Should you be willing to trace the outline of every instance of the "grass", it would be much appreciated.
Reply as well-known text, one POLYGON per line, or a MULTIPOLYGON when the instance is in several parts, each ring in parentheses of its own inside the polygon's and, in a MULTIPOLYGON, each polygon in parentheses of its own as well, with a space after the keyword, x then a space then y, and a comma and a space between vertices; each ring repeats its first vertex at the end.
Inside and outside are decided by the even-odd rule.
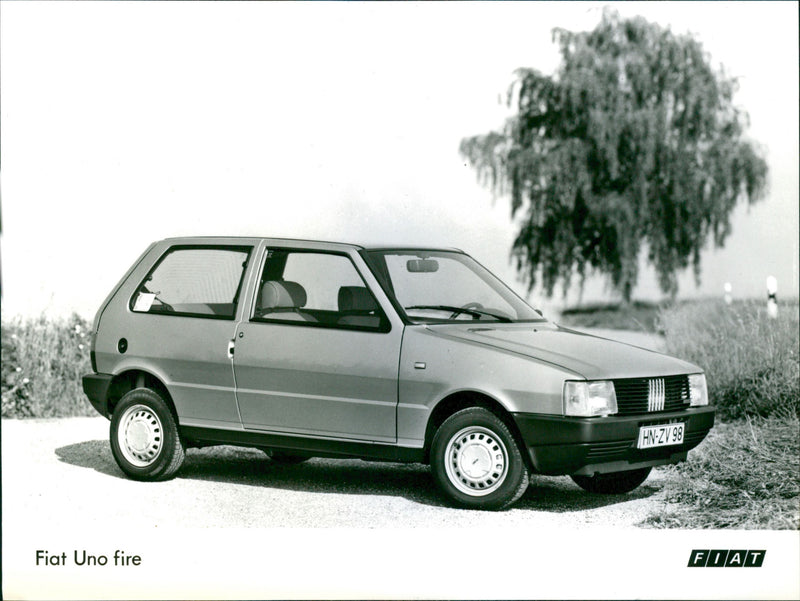
POLYGON ((51 319, 43 315, 33 319, 15 319, 2 322, 2 398, 1 411, 2 417, 22 418, 35 417, 61 417, 91 415, 95 413, 82 391, 81 376, 91 372, 89 355, 90 337, 90 325, 77 315, 60 319, 51 319))
POLYGON ((760 302, 740 302, 730 305, 714 301, 681 304, 661 311, 658 319, 665 336, 667 352, 699 365, 706 373, 711 401, 717 408, 718 421, 705 442, 691 453, 688 462, 669 468, 673 476, 665 488, 665 498, 671 506, 664 513, 650 518, 644 524, 653 527, 769 529, 800 529, 800 328, 797 302, 783 304, 776 319, 767 316, 765 304, 760 302))
POLYGON ((689 462, 662 468, 672 475, 662 492, 666 504, 664 511, 647 519, 642 525, 654 528, 708 529, 713 528, 748 529, 800 529, 800 480, 800 423, 795 419, 750 418, 736 422, 717 424, 704 442, 690 454, 689 462))
POLYGON ((634 301, 626 306, 618 304, 590 304, 564 309, 561 313, 559 323, 569 327, 575 327, 615 329, 648 332, 658 332, 659 324, 659 313, 660 305, 643 301, 634 301))
POLYGON ((710 397, 722 419, 740 419, 747 416, 774 417, 791 419, 800 416, 800 336, 798 302, 782 304, 777 319, 768 318, 765 303, 753 302, 739 302, 729 306, 720 301, 705 301, 681 304, 661 311, 659 315, 660 325, 664 332, 667 353, 699 365, 706 373, 710 397))

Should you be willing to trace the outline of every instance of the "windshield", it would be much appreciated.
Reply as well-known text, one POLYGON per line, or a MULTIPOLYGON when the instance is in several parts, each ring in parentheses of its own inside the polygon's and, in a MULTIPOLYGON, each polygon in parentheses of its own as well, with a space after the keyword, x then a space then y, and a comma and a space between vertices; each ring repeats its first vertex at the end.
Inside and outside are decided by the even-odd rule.
POLYGON ((387 293, 403 311, 411 322, 420 323, 478 320, 499 322, 544 321, 542 315, 528 305, 492 274, 468 256, 460 252, 442 251, 381 250, 364 252, 363 255, 387 293))

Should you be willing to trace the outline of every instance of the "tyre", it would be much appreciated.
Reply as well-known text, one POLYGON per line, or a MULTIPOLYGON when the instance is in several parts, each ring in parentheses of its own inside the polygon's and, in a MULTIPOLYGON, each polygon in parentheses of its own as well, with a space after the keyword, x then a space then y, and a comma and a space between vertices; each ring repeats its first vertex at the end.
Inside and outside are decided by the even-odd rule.
POLYGON ((589 492, 607 494, 621 494, 629 492, 633 490, 643 483, 647 478, 651 471, 650 467, 620 472, 615 472, 603 474, 597 474, 593 476, 575 475, 571 476, 572 480, 580 487, 589 492))
POLYGON ((309 460, 312 457, 306 456, 302 456, 289 454, 282 451, 268 448, 264 448, 264 452, 275 462, 284 465, 295 465, 309 460))
POLYGON ((508 427, 494 414, 482 407, 470 407, 454 414, 445 420, 436 432, 432 442, 430 460, 434 478, 445 495, 457 505, 467 508, 496 510, 506 508, 520 498, 528 486, 528 472, 520 451, 508 427))
POLYGON ((183 463, 185 450, 178 431, 175 419, 165 401, 153 390, 145 388, 138 388, 128 392, 122 397, 114 411, 110 427, 110 439, 113 456, 122 471, 131 478, 136 480, 151 481, 164 480, 173 477, 183 463))

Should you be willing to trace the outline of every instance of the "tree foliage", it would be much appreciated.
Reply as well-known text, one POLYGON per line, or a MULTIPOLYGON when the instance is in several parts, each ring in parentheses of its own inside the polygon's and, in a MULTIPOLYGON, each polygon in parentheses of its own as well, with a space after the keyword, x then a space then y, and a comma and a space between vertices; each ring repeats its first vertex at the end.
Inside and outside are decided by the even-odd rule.
POLYGON ((595 30, 588 32, 553 31, 553 41, 560 46, 561 64, 553 77, 529 68, 518 69, 507 99, 516 112, 500 131, 463 139, 459 151, 496 194, 511 193, 512 217, 522 216, 512 252, 517 267, 532 289, 539 279, 549 297, 560 280, 566 290, 575 274, 583 281, 593 272, 607 275, 613 287, 628 301, 638 277, 640 251, 644 247, 664 293, 677 293, 677 272, 691 265, 699 282, 701 251, 710 239, 720 248, 730 232, 730 215, 740 198, 753 203, 764 194, 767 166, 758 149, 743 137, 748 115, 733 104, 736 82, 720 69, 714 70, 699 41, 690 35, 680 35, 642 18, 623 19, 607 10, 595 30))

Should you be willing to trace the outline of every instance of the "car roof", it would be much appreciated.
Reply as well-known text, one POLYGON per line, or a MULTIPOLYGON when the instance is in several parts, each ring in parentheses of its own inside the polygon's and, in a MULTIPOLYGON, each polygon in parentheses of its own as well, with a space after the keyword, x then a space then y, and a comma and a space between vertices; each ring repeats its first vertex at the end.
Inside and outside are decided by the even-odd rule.
POLYGON ((224 243, 228 244, 243 243, 255 243, 263 240, 283 246, 301 245, 305 247, 321 250, 358 250, 381 251, 447 251, 464 252, 457 248, 429 247, 414 245, 375 243, 357 243, 302 239, 247 236, 184 236, 167 238, 162 241, 172 244, 187 244, 224 243))

